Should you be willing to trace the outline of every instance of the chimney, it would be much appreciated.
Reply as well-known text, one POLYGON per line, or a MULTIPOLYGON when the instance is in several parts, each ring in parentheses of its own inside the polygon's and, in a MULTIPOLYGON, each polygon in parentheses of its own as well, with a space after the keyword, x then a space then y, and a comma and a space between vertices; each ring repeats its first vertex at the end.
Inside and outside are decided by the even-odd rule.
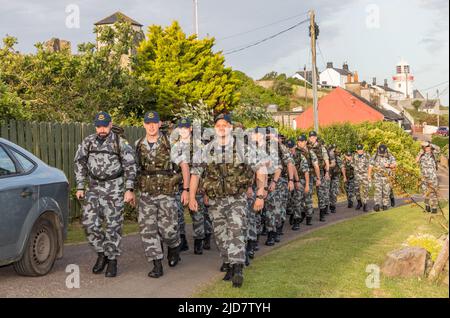
POLYGON ((349 71, 348 64, 346 63, 343 64, 343 69, 347 71, 349 71))
POLYGON ((354 81, 355 83, 359 83, 359 77, 357 72, 355 70, 354 75, 354 81))
POLYGON ((351 74, 347 74, 347 83, 351 83, 352 81, 351 74))
POLYGON ((388 87, 388 83, 387 79, 384 79, 384 87, 387 88, 388 87))
POLYGON ((333 62, 327 62, 327 68, 333 68, 333 62))
POLYGON ((362 82, 362 87, 366 88, 367 86, 367 82, 365 81, 362 82))
POLYGON ((373 77, 372 84, 374 87, 376 84, 376 77, 373 77))

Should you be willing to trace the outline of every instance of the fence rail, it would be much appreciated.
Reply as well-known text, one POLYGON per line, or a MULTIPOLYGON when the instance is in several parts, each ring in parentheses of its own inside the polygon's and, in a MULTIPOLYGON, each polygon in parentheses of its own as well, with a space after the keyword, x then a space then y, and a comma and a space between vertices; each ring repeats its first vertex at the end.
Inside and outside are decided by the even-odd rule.
MULTIPOLYGON (((71 189, 75 188, 74 163, 73 159, 78 146, 84 138, 91 134, 95 133, 95 128, 93 124, 79 123, 65 123, 37 122, 17 121, 12 120, 0 122, 0 137, 4 138, 24 148, 32 153, 49 165, 57 168, 63 171, 67 177, 69 181, 71 189)), ((126 138, 132 146, 135 141, 145 134, 145 130, 141 127, 124 127, 126 138)), ((70 215, 71 219, 79 217, 81 213, 80 206, 77 200, 71 195, 70 200, 70 215)))

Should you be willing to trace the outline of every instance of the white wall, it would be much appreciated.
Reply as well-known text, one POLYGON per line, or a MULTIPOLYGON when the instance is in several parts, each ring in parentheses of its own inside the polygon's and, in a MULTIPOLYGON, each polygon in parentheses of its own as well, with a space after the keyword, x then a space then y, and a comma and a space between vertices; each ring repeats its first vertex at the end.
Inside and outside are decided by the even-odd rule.
POLYGON ((432 134, 436 132, 438 128, 437 126, 425 125, 423 127, 423 134, 432 134))
POLYGON ((321 72, 319 76, 319 81, 320 85, 324 86, 345 87, 346 77, 344 81, 342 81, 340 74, 334 70, 329 68, 321 72), (324 81, 325 82, 327 83, 325 85, 324 81))

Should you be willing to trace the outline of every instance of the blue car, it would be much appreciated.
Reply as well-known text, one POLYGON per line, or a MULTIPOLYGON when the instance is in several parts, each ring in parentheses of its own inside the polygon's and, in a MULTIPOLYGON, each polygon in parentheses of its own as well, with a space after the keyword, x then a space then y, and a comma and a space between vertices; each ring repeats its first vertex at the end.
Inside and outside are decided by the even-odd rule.
POLYGON ((15 270, 18 274, 28 276, 41 276, 46 274, 51 270, 56 259, 62 257, 63 253, 64 240, 66 236, 67 230, 69 207, 69 184, 64 172, 49 166, 28 151, 0 137, 0 266, 13 264, 15 270))

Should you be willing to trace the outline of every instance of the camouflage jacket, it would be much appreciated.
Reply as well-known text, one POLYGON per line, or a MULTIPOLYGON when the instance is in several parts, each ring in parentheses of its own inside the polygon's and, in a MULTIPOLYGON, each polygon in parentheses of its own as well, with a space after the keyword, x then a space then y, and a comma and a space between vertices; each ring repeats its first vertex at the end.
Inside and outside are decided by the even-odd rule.
POLYGON ((314 145, 310 145, 308 148, 313 152, 314 152, 318 160, 319 166, 320 169, 323 170, 326 168, 325 163, 326 160, 329 160, 329 157, 328 152, 325 147, 320 144, 321 143, 316 142, 314 145))
POLYGON ((338 155, 337 155, 335 151, 329 151, 330 169, 330 175, 333 176, 339 176, 341 172, 342 166, 343 168, 343 163, 341 157, 338 155))
POLYGON ((351 160, 347 160, 345 157, 342 161, 343 166, 345 170, 347 179, 353 179, 355 176, 355 170, 354 168, 351 160))
POLYGON ((210 142, 202 148, 202 162, 193 164, 191 170, 191 174, 200 176, 201 180, 201 186, 209 197, 213 198, 222 197, 243 193, 252 185, 256 171, 263 165, 267 165, 267 158, 259 158, 255 161, 249 159, 249 153, 245 153, 245 149, 244 145, 236 145, 235 138, 231 138, 229 143, 224 146, 220 146, 216 139, 210 142))
POLYGON ((426 178, 432 179, 437 177, 437 164, 435 159, 435 155, 431 153, 425 153, 420 157, 419 162, 420 167, 422 176, 426 178))
POLYGON ((135 184, 136 174, 136 164, 133 150, 126 140, 114 133, 110 133, 102 143, 95 133, 85 138, 79 146, 74 159, 75 167, 75 176, 77 189, 83 190, 88 179, 102 181, 119 177, 124 176, 126 189, 133 189, 135 184))
POLYGON ((310 150, 307 148, 297 148, 296 150, 295 161, 296 168, 299 176, 299 178, 304 179, 304 175, 305 171, 303 171, 304 167, 302 166, 303 164, 302 156, 306 161, 307 166, 308 164, 308 169, 310 173, 310 177, 315 176, 314 167, 315 164, 318 164, 318 159, 314 152, 310 150))
POLYGON ((354 169, 355 176, 358 177, 367 177, 368 173, 368 170, 370 162, 370 158, 368 154, 367 153, 363 153, 360 157, 357 153, 353 155, 352 161, 352 165, 354 169))
MULTIPOLYGON (((140 139, 136 142, 136 155, 138 170, 138 178, 137 178, 139 190, 151 194, 160 194, 171 195, 175 194, 178 190, 181 177, 180 169, 177 163, 173 163, 171 156, 171 146, 169 140, 165 134, 160 133, 156 143, 154 143, 151 147, 145 136, 140 139)), ((183 157, 179 157, 179 163, 183 161, 183 157)))
POLYGON ((391 169, 384 166, 387 164, 395 164, 396 162, 395 158, 389 153, 385 155, 375 154, 370 161, 370 166, 374 167, 373 168, 373 174, 375 178, 386 178, 391 173, 391 169))

